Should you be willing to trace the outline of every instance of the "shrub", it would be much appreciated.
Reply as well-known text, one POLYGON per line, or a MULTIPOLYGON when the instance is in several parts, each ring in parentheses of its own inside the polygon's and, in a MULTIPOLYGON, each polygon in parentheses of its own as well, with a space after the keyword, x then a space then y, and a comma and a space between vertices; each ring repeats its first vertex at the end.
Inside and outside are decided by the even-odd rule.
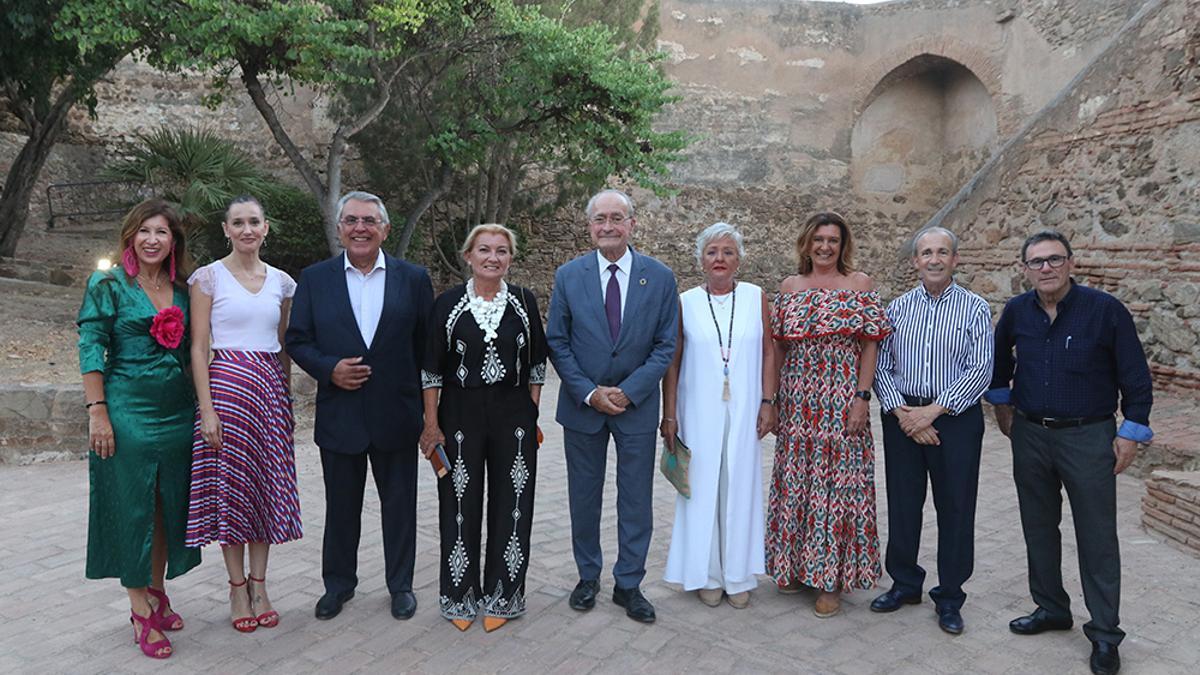
POLYGON ((270 223, 270 232, 262 251, 262 257, 268 262, 297 278, 302 268, 329 257, 329 251, 324 232, 322 214, 316 199, 308 192, 290 186, 279 185, 269 194, 261 198, 266 216, 270 223))

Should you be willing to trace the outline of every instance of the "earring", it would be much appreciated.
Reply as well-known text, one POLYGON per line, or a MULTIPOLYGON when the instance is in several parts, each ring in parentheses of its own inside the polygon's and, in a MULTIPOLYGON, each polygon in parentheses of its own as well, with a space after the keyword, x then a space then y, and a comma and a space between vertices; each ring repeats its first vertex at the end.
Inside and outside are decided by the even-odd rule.
POLYGON ((122 266, 127 275, 131 278, 137 277, 140 271, 139 263, 133 249, 132 244, 125 249, 122 255, 122 266))

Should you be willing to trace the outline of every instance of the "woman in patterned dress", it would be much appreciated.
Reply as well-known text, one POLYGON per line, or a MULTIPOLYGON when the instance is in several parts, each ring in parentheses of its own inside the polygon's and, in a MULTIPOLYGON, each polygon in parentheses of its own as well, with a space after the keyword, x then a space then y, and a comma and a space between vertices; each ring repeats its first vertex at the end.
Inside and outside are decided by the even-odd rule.
POLYGON ((263 262, 258 255, 270 229, 259 201, 244 195, 230 203, 222 226, 231 248, 229 255, 200 269, 189 279, 192 311, 192 365, 198 405, 194 420, 192 481, 186 545, 198 548, 215 541, 221 545, 230 585, 231 624, 241 633, 278 625, 279 617, 266 594, 265 581, 270 546, 302 537, 294 458, 293 419, 290 392, 290 358, 280 349, 296 284, 289 275, 263 262), (246 575, 247 549, 250 569, 246 575))
POLYGON ((121 266, 96 272, 90 277, 78 317, 79 357, 89 421, 89 512, 86 578, 119 578, 129 597, 135 638, 146 657, 169 658, 173 648, 163 632, 182 629, 184 620, 171 609, 163 580, 176 578, 201 562, 199 552, 184 545, 190 465, 190 426, 195 403, 187 371, 186 332, 188 297, 182 281, 191 269, 184 230, 176 211, 163 200, 153 199, 138 204, 125 216, 120 233, 121 266))
POLYGON ((823 619, 840 611, 840 592, 872 587, 880 575, 874 487, 873 442, 868 419, 870 394, 879 342, 892 331, 869 276, 852 268, 853 244, 850 229, 840 214, 825 212, 809 217, 796 241, 800 272, 782 281, 772 315, 777 361, 780 365, 779 420, 767 528, 767 571, 775 578, 781 592, 794 593, 807 585, 819 591, 813 612, 823 619))
POLYGON ((484 614, 484 629, 490 632, 525 612, 525 575, 528 566, 536 464, 538 403, 545 376, 547 349, 535 295, 529 290, 506 283, 504 279, 516 250, 515 233, 499 224, 477 225, 468 235, 461 252, 473 275, 468 281, 441 294, 435 302, 422 372, 425 426, 419 442, 426 457, 432 457, 438 444, 443 445, 451 474, 438 481, 441 548, 440 613, 461 630, 467 630, 479 612, 484 614), (485 469, 488 498, 487 513, 488 541, 480 586, 479 552, 484 509, 485 469))

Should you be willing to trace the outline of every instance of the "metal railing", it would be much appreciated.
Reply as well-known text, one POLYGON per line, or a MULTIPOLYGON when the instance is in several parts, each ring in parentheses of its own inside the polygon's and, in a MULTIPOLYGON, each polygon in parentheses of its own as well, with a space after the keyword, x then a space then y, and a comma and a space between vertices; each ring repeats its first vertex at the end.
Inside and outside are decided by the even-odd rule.
POLYGON ((100 216, 124 213, 130 205, 140 200, 142 185, 136 182, 120 180, 97 180, 91 181, 52 183, 46 189, 46 197, 49 213, 47 228, 54 229, 56 219, 100 216))

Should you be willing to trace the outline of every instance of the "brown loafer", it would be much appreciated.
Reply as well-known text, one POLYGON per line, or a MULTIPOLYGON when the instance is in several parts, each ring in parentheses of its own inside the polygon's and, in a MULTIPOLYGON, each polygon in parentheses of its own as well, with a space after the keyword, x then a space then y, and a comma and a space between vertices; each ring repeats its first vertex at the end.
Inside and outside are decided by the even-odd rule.
POLYGON ((814 614, 819 618, 828 618, 837 615, 841 609, 840 595, 836 593, 826 592, 822 592, 819 596, 814 606, 814 614))

